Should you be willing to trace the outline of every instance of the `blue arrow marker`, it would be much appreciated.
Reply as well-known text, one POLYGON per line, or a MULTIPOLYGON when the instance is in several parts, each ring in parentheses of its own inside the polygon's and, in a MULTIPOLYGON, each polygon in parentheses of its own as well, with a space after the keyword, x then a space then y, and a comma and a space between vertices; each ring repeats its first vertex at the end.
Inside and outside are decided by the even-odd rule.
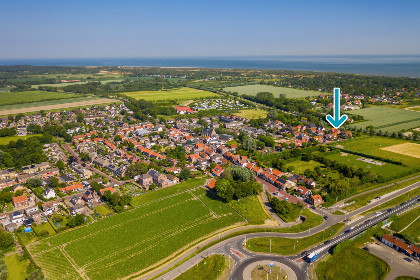
POLYGON ((347 115, 344 115, 340 117, 340 88, 334 88, 334 117, 330 116, 332 115, 328 115, 327 114, 326 119, 334 128, 339 128, 347 119, 348 118, 347 115))

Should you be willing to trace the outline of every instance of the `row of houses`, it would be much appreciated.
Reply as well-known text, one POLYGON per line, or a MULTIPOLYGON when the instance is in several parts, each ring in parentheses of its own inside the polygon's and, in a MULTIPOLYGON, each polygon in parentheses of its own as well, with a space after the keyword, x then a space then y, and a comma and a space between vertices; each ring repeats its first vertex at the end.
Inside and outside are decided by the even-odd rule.
POLYGON ((396 250, 409 256, 411 256, 419 258, 420 256, 420 249, 419 247, 412 244, 408 244, 402 240, 391 235, 387 234, 386 234, 382 236, 381 241, 386 245, 396 250))
MULTIPOLYGON (((14 171, 7 173, 10 174, 17 174, 17 176, 13 178, 4 179, 0 180, 0 190, 4 188, 12 186, 19 183, 19 184, 26 183, 28 179, 38 177, 44 180, 49 178, 55 176, 59 175, 59 169, 57 168, 52 168, 48 169, 45 169, 41 171, 34 172, 21 174, 14 173, 14 171)), ((4 170, 2 171, 6 171, 8 170, 4 170)))

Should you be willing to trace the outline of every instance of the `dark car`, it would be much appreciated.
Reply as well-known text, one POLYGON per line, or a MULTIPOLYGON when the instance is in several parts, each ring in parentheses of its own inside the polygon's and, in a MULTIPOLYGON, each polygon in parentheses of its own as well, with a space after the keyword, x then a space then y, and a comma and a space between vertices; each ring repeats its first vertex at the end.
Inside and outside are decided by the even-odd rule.
POLYGON ((307 251, 302 251, 304 252, 301 252, 302 257, 303 256, 307 254, 307 251))
POLYGON ((408 258, 405 258, 403 259, 409 262, 412 262, 412 259, 407 257, 408 258))
POLYGON ((375 199, 380 199, 382 197, 380 196, 376 196, 375 199))
POLYGON ((327 240, 323 243, 326 244, 327 244, 331 242, 331 240, 327 240))
POLYGON ((367 247, 364 247, 362 248, 368 252, 371 250, 367 247))
POLYGON ((366 220, 365 223, 367 223, 371 222, 370 218, 369 220, 366 220))
POLYGON ((323 216, 324 220, 327 220, 328 218, 328 216, 323 216))

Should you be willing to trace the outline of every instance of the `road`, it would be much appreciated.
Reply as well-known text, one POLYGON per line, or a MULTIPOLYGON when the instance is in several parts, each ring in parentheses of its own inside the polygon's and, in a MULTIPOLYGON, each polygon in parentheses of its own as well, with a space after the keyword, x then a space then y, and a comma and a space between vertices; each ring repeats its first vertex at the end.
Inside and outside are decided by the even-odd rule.
POLYGON ((386 276, 385 280, 393 280, 400 276, 410 276, 420 278, 420 263, 416 261, 410 262, 404 260, 407 256, 403 254, 399 253, 393 249, 381 243, 377 244, 373 243, 368 245, 367 245, 370 253, 382 259, 387 262, 391 269, 390 273, 386 276))
MULTIPOLYGON (((125 183, 125 181, 119 181, 108 175, 90 165, 86 165, 88 169, 89 169, 97 174, 104 176, 114 185, 120 185, 125 183)), ((70 144, 63 144, 62 147, 72 156, 76 159, 79 164, 84 164, 84 163, 79 157, 75 151, 70 147, 70 144)))
MULTIPOLYGON (((182 264, 175 269, 156 279, 173 279, 193 266, 208 255, 213 254, 221 253, 230 255, 235 261, 235 266, 239 264, 246 259, 256 257, 260 260, 261 255, 248 252, 244 249, 242 244, 246 239, 260 237, 274 237, 297 238, 303 238, 315 234, 340 222, 343 222, 345 219, 354 217, 390 200, 402 194, 420 186, 420 181, 408 187, 400 190, 393 196, 375 200, 371 203, 352 212, 345 215, 334 215, 320 208, 314 211, 324 215, 328 215, 328 219, 318 226, 303 232, 295 233, 283 233, 265 232, 245 234, 222 241, 198 254, 182 264), (243 254, 243 258, 238 259, 238 255, 226 250, 222 248, 233 248, 243 254)), ((327 252, 330 247, 363 231, 368 227, 385 219, 390 215, 394 215, 397 211, 401 211, 410 206, 406 203, 401 209, 391 212, 382 211, 382 215, 376 216, 378 213, 372 213, 364 217, 350 221, 350 225, 354 227, 351 232, 343 235, 343 233, 338 236, 342 239, 338 241, 334 240, 323 249, 319 251, 321 256, 327 252), (365 224, 365 220, 373 220, 369 223, 365 224)), ((146 276, 140 279, 148 279, 161 273, 169 269, 199 249, 195 248, 186 254, 174 261, 167 263, 165 266, 146 276)), ((277 257, 275 261, 283 262, 287 262, 291 257, 277 257)), ((225 233, 228 234, 242 229, 236 229, 225 233)), ((302 256, 294 256, 295 260, 302 259, 302 256)), ((217 239, 217 237, 209 240, 205 244, 217 239)), ((245 228, 256 228, 259 226, 251 226, 245 228)), ((314 250, 320 249, 322 247, 314 247, 314 250)), ((232 269, 232 276, 236 269, 232 269)), ((306 268, 306 273, 309 266, 308 264, 306 268)), ((242 278, 231 278, 236 280, 242 278)))

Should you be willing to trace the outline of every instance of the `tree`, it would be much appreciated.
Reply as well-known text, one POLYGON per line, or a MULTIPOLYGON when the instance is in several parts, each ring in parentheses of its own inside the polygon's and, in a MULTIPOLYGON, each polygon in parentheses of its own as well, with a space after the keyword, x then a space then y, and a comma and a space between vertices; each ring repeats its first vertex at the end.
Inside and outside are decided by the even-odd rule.
POLYGON ((274 110, 270 110, 267 115, 267 118, 271 120, 275 120, 277 117, 277 110, 273 109, 274 110))
POLYGON ((58 160, 60 161, 57 161, 56 165, 58 169, 59 167, 60 171, 64 170, 65 166, 64 162, 62 160, 58 160))
POLYGON ((86 153, 80 153, 79 156, 81 160, 85 162, 89 161, 89 155, 86 153))
POLYGON ((225 200, 226 202, 230 202, 233 198, 234 193, 234 189, 231 185, 229 181, 225 179, 219 179, 221 180, 217 180, 215 189, 218 196, 225 200))
POLYGON ((0 247, 1 249, 5 249, 12 245, 14 243, 14 239, 12 235, 10 233, 2 231, 0 231, 0 247))
POLYGON ((32 188, 40 187, 42 185, 42 181, 39 177, 35 177, 33 178, 29 178, 26 183, 32 188))
POLYGON ((251 151, 256 149, 257 145, 256 146, 256 142, 255 140, 251 138, 248 138, 243 141, 243 149, 247 151, 251 151))
POLYGON ((182 168, 180 172, 179 177, 181 180, 185 180, 189 178, 190 178, 191 174, 191 172, 188 168, 184 167, 185 168, 182 168))
POLYGON ((114 138, 114 141, 117 142, 121 141, 122 139, 120 135, 116 135, 114 138))

